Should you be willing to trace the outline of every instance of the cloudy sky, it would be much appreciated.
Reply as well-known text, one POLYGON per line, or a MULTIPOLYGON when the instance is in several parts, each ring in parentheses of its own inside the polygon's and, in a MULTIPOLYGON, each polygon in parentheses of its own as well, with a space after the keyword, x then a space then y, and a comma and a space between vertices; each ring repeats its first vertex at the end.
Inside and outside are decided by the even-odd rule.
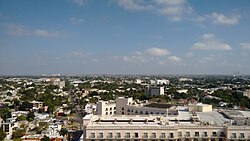
POLYGON ((50 74, 54 73, 69 74, 186 74, 232 74, 237 71, 243 74, 250 74, 250 0, 205 0, 201 1, 195 0, 0 0, 0 75, 29 74, 50 74))

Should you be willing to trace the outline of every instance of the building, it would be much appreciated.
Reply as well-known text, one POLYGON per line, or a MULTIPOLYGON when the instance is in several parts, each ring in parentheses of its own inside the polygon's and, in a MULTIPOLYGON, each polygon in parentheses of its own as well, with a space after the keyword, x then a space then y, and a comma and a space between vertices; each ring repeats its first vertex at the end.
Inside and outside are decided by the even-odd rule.
POLYGON ((150 115, 148 114, 155 115, 166 115, 171 116, 178 115, 178 110, 176 107, 169 104, 147 103, 149 102, 146 101, 142 102, 138 101, 134 101, 133 98, 119 97, 114 101, 99 101, 97 104, 97 110, 96 114, 99 115, 115 115, 113 114, 120 115, 150 115))
POLYGON ((154 96, 163 95, 164 95, 164 87, 162 86, 154 86, 150 85, 152 86, 146 86, 145 89, 145 94, 154 96))
POLYGON ((98 101, 97 105, 97 109, 96 114, 99 115, 112 115, 116 114, 116 105, 115 101, 98 101))
POLYGON ((187 111, 182 111, 179 116, 175 117, 169 117, 158 115, 114 115, 110 116, 92 115, 88 115, 83 118, 83 136, 85 140, 138 140, 136 141, 143 140, 174 141, 214 141, 237 140, 250 140, 250 130, 249 126, 236 126, 232 125, 220 113, 216 112, 209 112, 197 113, 197 118, 193 118, 194 115, 191 114, 187 111), (210 120, 212 122, 206 122, 210 120))
POLYGON ((243 96, 248 96, 246 97, 250 98, 250 89, 248 89, 243 92, 243 96))
POLYGON ((208 112, 212 111, 212 105, 199 103, 197 104, 193 104, 189 105, 189 112, 208 112))
POLYGON ((165 79, 160 79, 162 80, 150 80, 150 84, 153 85, 169 85, 170 83, 170 81, 165 79))

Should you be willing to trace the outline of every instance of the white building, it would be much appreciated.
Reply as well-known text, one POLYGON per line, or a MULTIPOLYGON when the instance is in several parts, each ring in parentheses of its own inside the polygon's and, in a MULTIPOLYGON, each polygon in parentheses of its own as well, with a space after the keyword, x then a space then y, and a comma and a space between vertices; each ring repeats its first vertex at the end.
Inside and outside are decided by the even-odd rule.
POLYGON ((156 96, 160 95, 164 95, 164 87, 162 86, 146 86, 145 89, 145 94, 156 96))
POLYGON ((115 115, 113 114, 120 115, 150 115, 148 114, 155 115, 164 115, 173 116, 178 115, 178 109, 175 107, 169 104, 148 103, 147 102, 141 103, 139 103, 135 101, 131 98, 120 97, 113 101, 99 101, 97 104, 97 110, 96 114, 99 115, 115 115))
POLYGON ((151 85, 169 85, 170 83, 170 81, 165 79, 159 79, 157 80, 150 80, 151 85))
POLYGON ((85 140, 147 140, 180 141, 214 141, 237 140, 250 140, 250 130, 249 126, 234 126, 227 123, 227 119, 223 118, 223 116, 216 112, 210 113, 205 113, 201 119, 202 120, 193 120, 188 112, 183 112, 177 117, 172 118, 163 116, 141 115, 121 115, 111 116, 89 115, 83 118, 83 135, 85 140), (214 121, 212 122, 206 122, 207 119, 214 121), (216 122, 216 124, 212 124, 216 122))
POLYGON ((116 114, 116 103, 113 101, 98 101, 97 106, 97 110, 96 114, 99 115, 111 115, 116 114))

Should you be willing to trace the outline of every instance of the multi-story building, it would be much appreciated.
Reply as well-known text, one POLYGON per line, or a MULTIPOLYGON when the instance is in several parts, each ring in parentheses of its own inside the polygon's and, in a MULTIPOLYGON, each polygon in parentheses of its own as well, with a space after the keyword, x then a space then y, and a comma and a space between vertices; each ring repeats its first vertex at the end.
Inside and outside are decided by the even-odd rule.
POLYGON ((96 114, 99 115, 111 115, 116 114, 116 105, 115 101, 98 101, 97 105, 97 109, 96 114))
POLYGON ((197 118, 193 118, 194 115, 191 114, 187 111, 182 111, 179 116, 175 117, 171 117, 151 115, 115 115, 111 116, 91 115, 87 115, 83 120, 83 135, 85 140, 138 140, 146 140, 169 141, 221 141, 230 140, 234 141, 239 140, 245 141, 250 140, 250 125, 236 126, 232 125, 229 120, 223 117, 220 113, 212 111, 213 112, 203 112, 197 113, 197 118))
POLYGON ((164 95, 164 88, 165 87, 161 86, 149 85, 151 86, 146 86, 145 89, 145 94, 154 96, 163 95, 164 95))
POLYGON ((97 104, 97 110, 96 114, 99 115, 115 115, 113 114, 120 115, 150 115, 148 114, 155 115, 164 115, 173 116, 178 115, 178 109, 170 104, 166 104, 150 103, 146 102, 148 101, 142 102, 137 102, 133 100, 133 98, 118 97, 115 101, 99 101, 97 104))

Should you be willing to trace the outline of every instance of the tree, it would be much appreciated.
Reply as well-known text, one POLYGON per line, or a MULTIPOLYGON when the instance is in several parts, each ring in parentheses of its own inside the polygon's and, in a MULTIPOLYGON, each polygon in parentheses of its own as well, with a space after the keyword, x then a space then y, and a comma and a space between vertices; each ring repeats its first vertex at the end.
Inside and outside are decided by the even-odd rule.
POLYGON ((4 121, 6 118, 10 118, 11 117, 11 113, 8 107, 6 107, 1 109, 0 110, 0 116, 4 121))
POLYGON ((33 121, 35 116, 34 113, 35 112, 29 112, 27 115, 27 120, 29 121, 33 121))
POLYGON ((12 139, 16 139, 20 138, 25 134, 25 130, 17 130, 13 133, 12 138, 12 139))
POLYGON ((3 141, 6 136, 6 134, 1 128, 0 130, 0 141, 3 141))
POLYGON ((19 115, 21 116, 18 116, 16 120, 19 121, 27 120, 25 119, 27 118, 23 115, 19 115))
POLYGON ((45 137, 41 138, 41 141, 50 141, 50 138, 45 135, 43 136, 45 137))
POLYGON ((60 135, 63 136, 67 135, 68 134, 68 130, 64 128, 61 128, 61 130, 59 132, 60 135))

